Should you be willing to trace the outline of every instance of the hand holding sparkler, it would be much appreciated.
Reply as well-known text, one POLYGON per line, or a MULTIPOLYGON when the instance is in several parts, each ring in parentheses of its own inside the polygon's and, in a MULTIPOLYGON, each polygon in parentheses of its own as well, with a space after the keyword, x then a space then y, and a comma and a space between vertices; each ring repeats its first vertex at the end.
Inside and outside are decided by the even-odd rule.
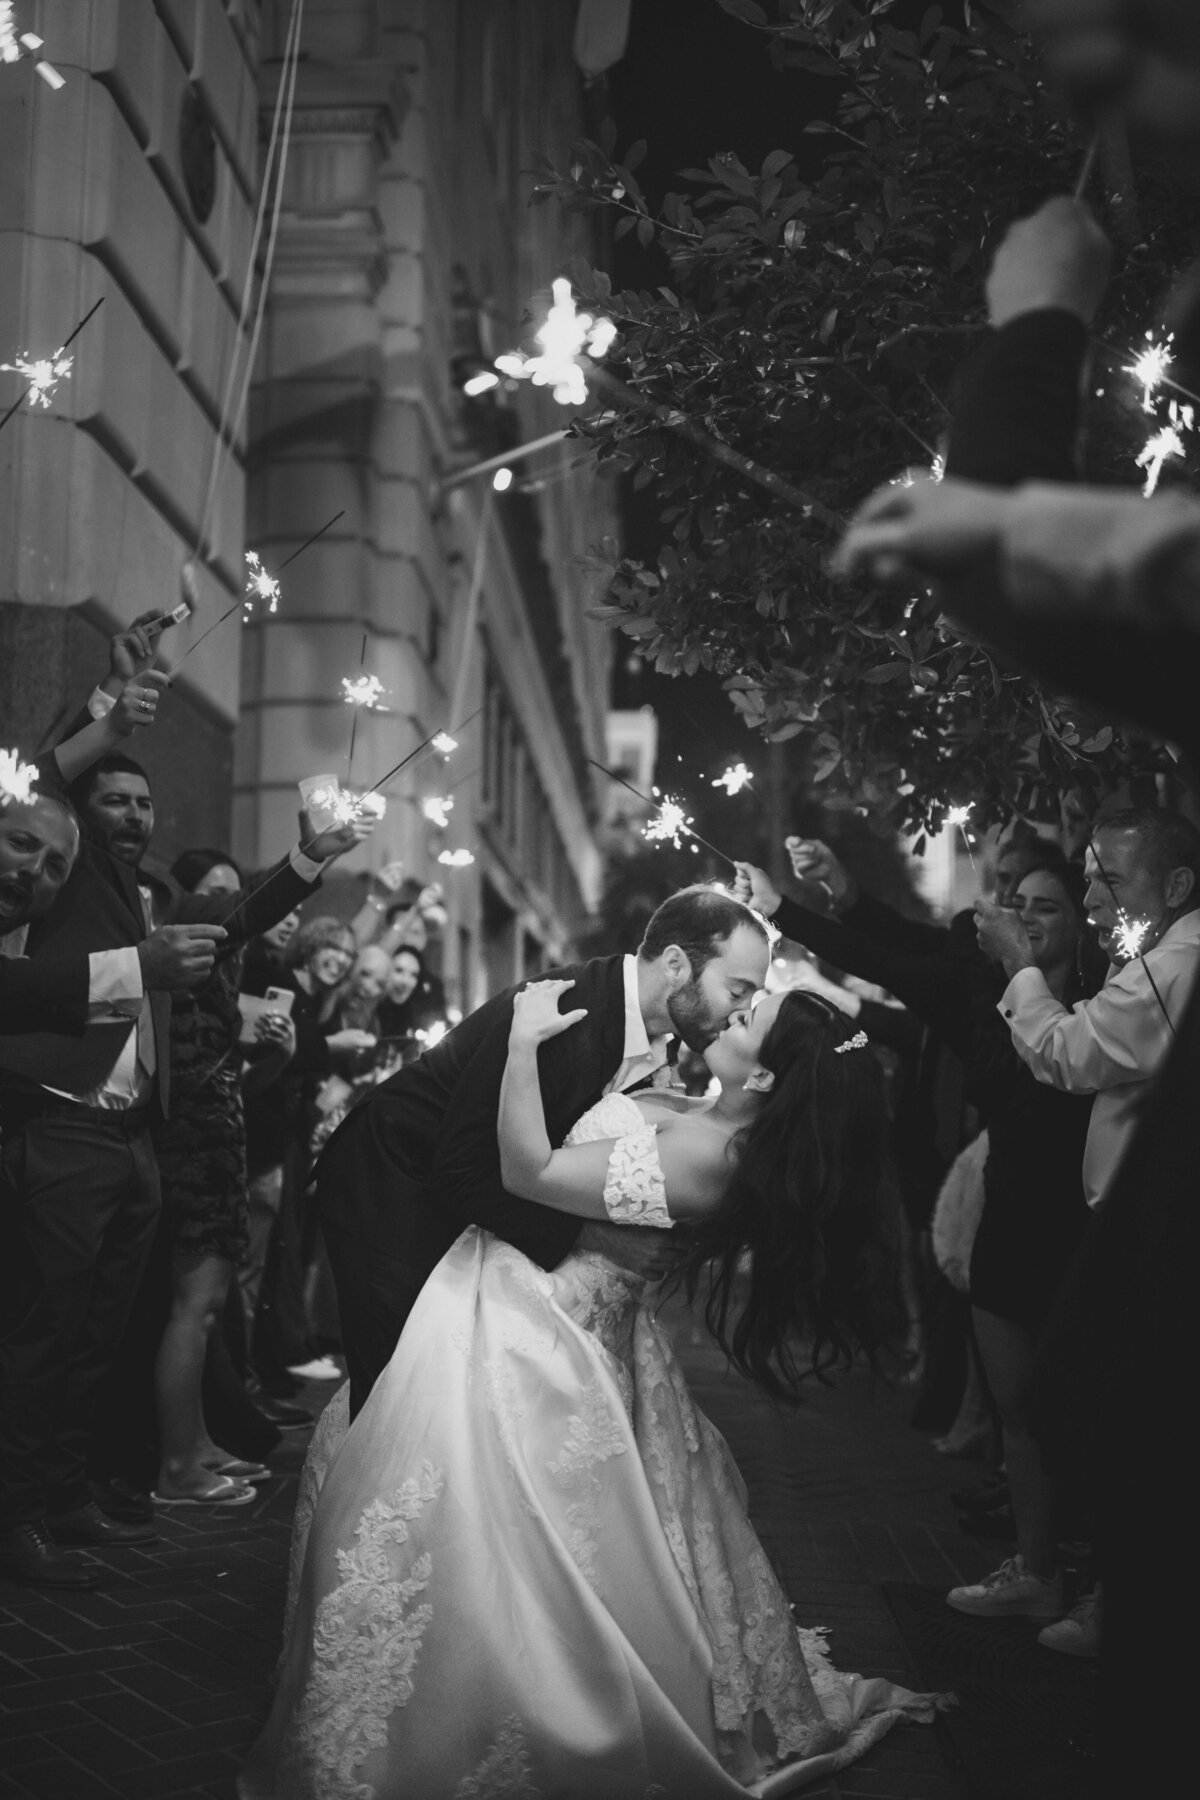
MULTIPOLYGON (((356 809, 351 817, 338 820, 320 830, 313 831, 314 822, 307 813, 301 813, 301 849, 312 861, 325 862, 345 854, 370 838, 379 820, 368 811, 356 809)), ((315 804, 316 794, 311 797, 315 804)), ((355 796, 348 796, 354 802, 355 796)))
POLYGON ((976 900, 974 909, 979 948, 989 960, 1000 963, 1009 979, 1021 968, 1036 966, 1029 938, 1022 918, 1016 911, 980 897, 976 900))
POLYGON ((748 862, 740 861, 735 863, 736 878, 732 886, 732 897, 750 906, 767 918, 772 918, 780 906, 782 897, 766 872, 759 867, 748 862))
POLYGON ((1050 309, 1070 312, 1088 327, 1094 318, 1107 287, 1112 265, 1112 247, 1087 206, 1080 200, 1063 195, 1048 200, 1034 214, 1011 225, 996 252, 985 286, 990 324, 996 329, 1027 313, 1050 309))
POLYGON ((131 735, 134 731, 148 728, 155 724, 158 700, 170 684, 169 676, 162 670, 146 669, 124 684, 106 721, 115 736, 124 737, 131 735))
MULTIPOLYGON (((790 835, 784 841, 794 877, 808 890, 817 889, 832 912, 839 913, 856 902, 858 895, 857 881, 827 844, 822 841, 790 835)), ((805 904, 812 904, 812 899, 806 893, 805 904)))

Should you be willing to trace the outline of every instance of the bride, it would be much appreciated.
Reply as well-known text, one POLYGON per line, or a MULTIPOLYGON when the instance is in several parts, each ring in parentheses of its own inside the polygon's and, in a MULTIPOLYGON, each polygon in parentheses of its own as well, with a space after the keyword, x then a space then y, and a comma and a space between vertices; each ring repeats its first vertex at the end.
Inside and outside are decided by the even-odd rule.
MULTIPOLYGON (((857 1758, 901 1716, 928 1719, 934 1698, 834 1670, 818 1632, 799 1628, 747 1516, 744 1487, 722 1437, 691 1401, 668 1339, 644 1301, 645 1282, 594 1252, 577 1252, 548 1274, 506 1243, 473 1226, 454 1243, 424 1287, 389 1364, 348 1432, 345 1389, 321 1418, 302 1480, 293 1539, 286 1639, 273 1711, 239 1781, 242 1800, 700 1800, 788 1794, 857 1758)), ((801 1339, 818 1367, 876 1351, 883 1337, 886 1244, 879 1200, 883 1106, 877 1065, 841 1013, 813 996, 789 990, 736 1015, 705 1054, 721 1093, 699 1102, 668 1092, 606 1095, 554 1151, 546 1135, 537 1069, 538 1048, 585 1015, 557 1010, 568 981, 541 981, 517 994, 498 1120, 504 1184, 511 1193, 588 1218, 681 1228, 691 1239, 683 1274, 692 1293, 703 1270, 712 1280, 706 1318, 738 1368, 776 1398, 796 1398, 801 1339)))

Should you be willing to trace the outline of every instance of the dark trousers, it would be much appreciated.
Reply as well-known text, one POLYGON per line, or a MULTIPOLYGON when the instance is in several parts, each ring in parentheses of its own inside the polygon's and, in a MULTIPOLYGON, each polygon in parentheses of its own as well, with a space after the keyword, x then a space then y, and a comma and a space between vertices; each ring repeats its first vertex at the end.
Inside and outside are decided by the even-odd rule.
POLYGON ((79 1505, 86 1499, 87 1466, 97 1398, 119 1343, 153 1237, 160 1206, 158 1173, 149 1132, 149 1108, 139 1114, 107 1113, 50 1100, 4 1109, 0 1176, 0 1525, 24 1522, 79 1505))

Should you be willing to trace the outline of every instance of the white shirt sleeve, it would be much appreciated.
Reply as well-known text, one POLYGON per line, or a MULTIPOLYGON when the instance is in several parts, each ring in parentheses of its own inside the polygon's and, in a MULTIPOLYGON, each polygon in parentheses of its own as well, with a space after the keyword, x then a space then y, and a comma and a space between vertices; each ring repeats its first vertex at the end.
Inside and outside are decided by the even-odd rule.
POLYGON ((307 856, 298 846, 291 854, 289 861, 292 869, 300 878, 310 883, 315 882, 323 872, 324 864, 316 861, 307 856))
POLYGON ((1145 973, 1135 959, 1110 977, 1098 994, 1069 1011, 1053 995, 1038 968, 1019 969, 1006 989, 998 1008, 1011 1029, 1015 1048, 1039 1080, 1074 1094, 1094 1093, 1151 1077, 1159 1070, 1171 1046, 1171 1032, 1145 973))
POLYGON ((139 1011, 144 994, 140 962, 136 945, 89 953, 89 1017, 116 1014, 133 1018, 139 1011))
POLYGON ((88 700, 87 709, 91 717, 95 720, 100 720, 106 717, 116 704, 116 698, 106 693, 101 687, 97 686, 93 691, 88 700))

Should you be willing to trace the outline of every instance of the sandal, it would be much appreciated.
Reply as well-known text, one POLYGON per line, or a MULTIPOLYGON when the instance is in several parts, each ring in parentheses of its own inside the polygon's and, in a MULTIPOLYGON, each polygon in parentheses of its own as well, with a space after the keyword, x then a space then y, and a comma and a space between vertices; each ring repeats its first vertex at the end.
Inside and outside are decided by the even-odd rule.
POLYGON ((210 1473, 228 1478, 237 1483, 251 1483, 271 1478, 272 1472, 265 1464, 233 1458, 220 1463, 203 1465, 210 1473))
POLYGON ((232 1507, 247 1504, 256 1498, 255 1489, 251 1486, 231 1480, 227 1475, 217 1476, 217 1485, 201 1494, 165 1495, 155 1491, 149 1496, 156 1507, 167 1508, 180 1508, 222 1506, 232 1507))

